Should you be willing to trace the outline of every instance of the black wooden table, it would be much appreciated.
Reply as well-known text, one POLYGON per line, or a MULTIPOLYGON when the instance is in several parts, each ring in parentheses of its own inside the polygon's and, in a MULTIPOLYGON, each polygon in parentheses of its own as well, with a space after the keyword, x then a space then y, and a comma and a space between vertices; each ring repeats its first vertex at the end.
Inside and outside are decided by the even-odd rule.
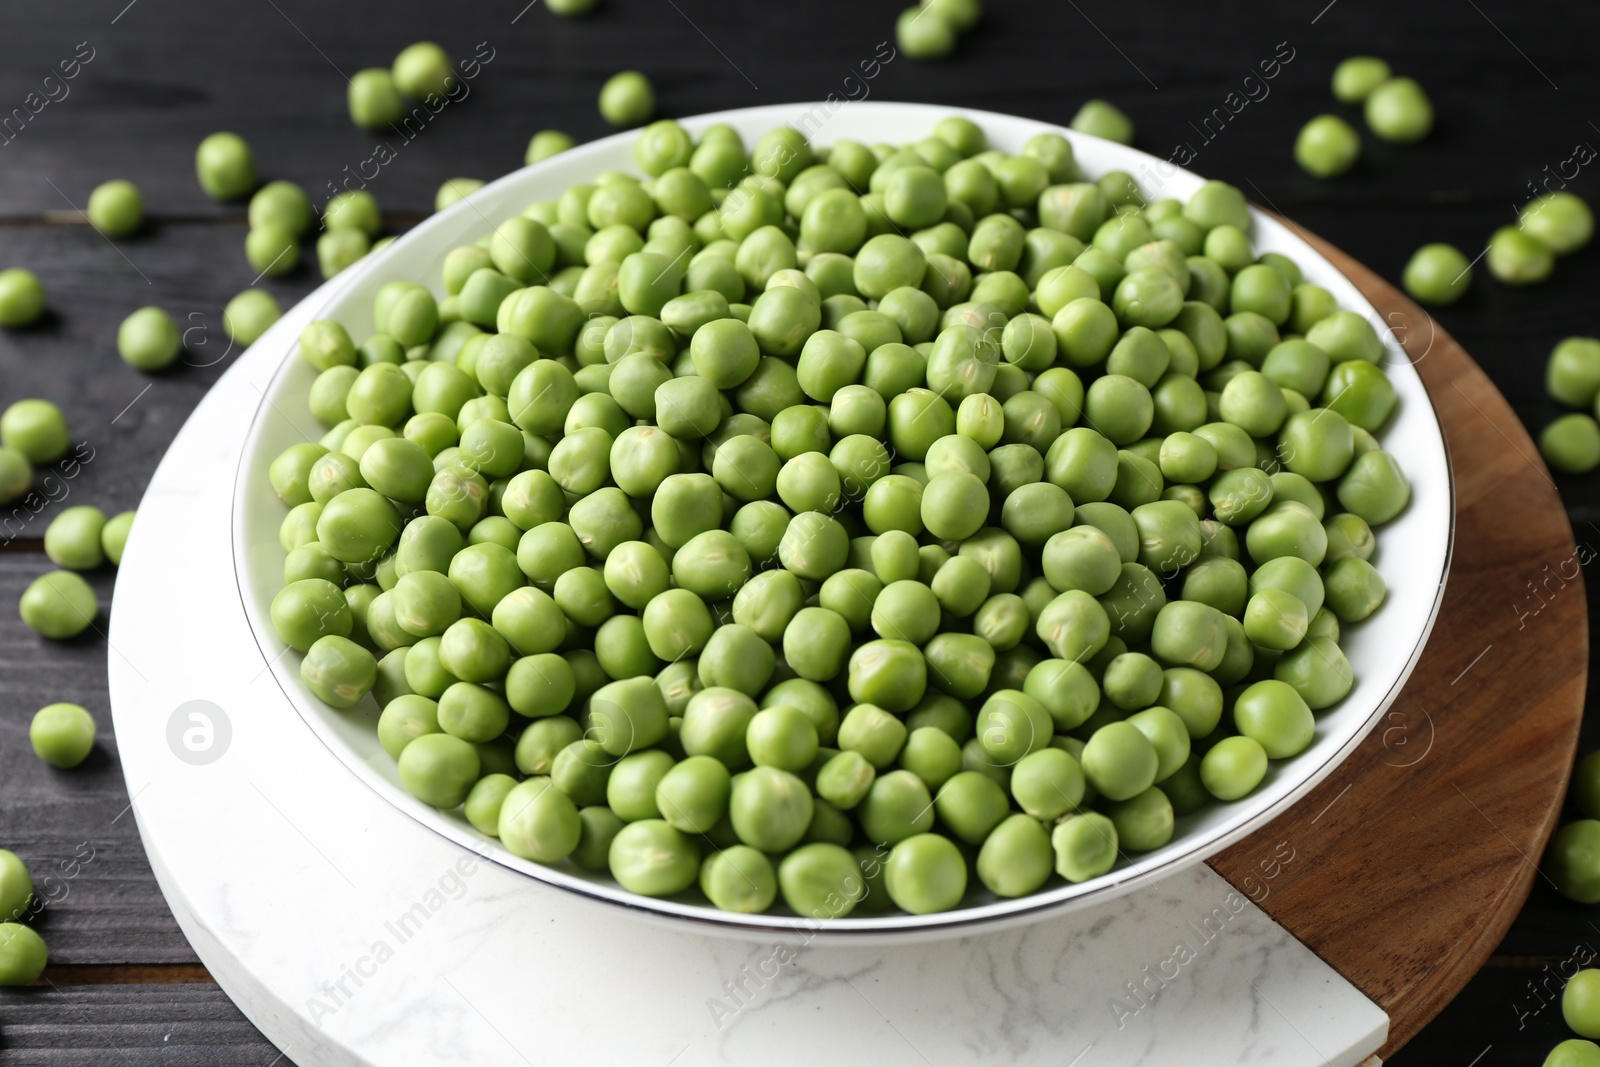
MULTIPOLYGON (((27 265, 43 278, 53 312, 38 328, 0 335, 0 403, 35 395, 56 400, 95 455, 75 476, 40 479, 38 506, 0 515, 0 606, 48 567, 39 542, 51 514, 70 503, 130 509, 186 415, 233 359, 220 328, 222 304, 255 277, 243 257, 243 210, 206 201, 193 180, 193 148, 205 133, 230 128, 250 139, 265 177, 297 180, 319 200, 373 155, 377 139, 348 123, 344 78, 419 39, 437 39, 456 55, 491 55, 466 100, 448 107, 369 182, 395 231, 429 212, 436 187, 449 176, 493 177, 519 166, 529 134, 553 126, 584 140, 607 133, 593 105, 600 83, 615 70, 636 66, 653 77, 664 116, 836 96, 962 104, 1064 123, 1087 96, 1108 96, 1136 118, 1139 146, 1166 157, 1186 146, 1194 170, 1232 182, 1394 279, 1418 244, 1445 239, 1473 253, 1543 181, 1600 200, 1597 169, 1600 7, 1549 0, 1226 0, 1214 4, 996 1, 953 59, 932 65, 897 56, 867 81, 860 68, 891 35, 900 0, 828 0, 734 5, 701 0, 606 0, 590 19, 563 21, 529 0, 444 5, 413 0, 230 0, 67 0, 51 4, 7 3, 0 41, 0 266, 27 265), (1333 64, 1348 53, 1378 53, 1427 86, 1440 114, 1434 136, 1418 147, 1366 146, 1355 173, 1329 184, 1302 175, 1290 158, 1295 131, 1311 116, 1335 108, 1326 87, 1333 64), (186 364, 150 377, 123 366, 113 349, 117 323, 143 304, 166 306, 189 332, 186 364), (78 214, 93 186, 115 176, 137 182, 155 222, 142 236, 111 244, 78 214), (1261 80, 1261 62, 1277 58, 1277 77, 1261 80), (68 60, 77 77, 47 81, 68 60)), ((143 855, 109 728, 88 765, 57 773, 33 758, 25 734, 33 711, 54 700, 81 702, 109 727, 103 641, 42 642, 7 608, 0 616, 0 844, 25 858, 49 903, 38 920, 53 960, 40 987, 0 994, 0 1064, 188 1064, 269 1066, 280 1058, 211 981, 169 915, 143 855)), ((1541 883, 1496 956, 1443 1016, 1397 1058, 1401 1064, 1535 1064, 1563 1036, 1555 971, 1600 955, 1600 912, 1563 901, 1541 883)), ((1541 389, 1544 355, 1561 336, 1600 333, 1600 251, 1562 260, 1551 284, 1516 292, 1482 278, 1462 304, 1439 314, 1535 430, 1557 412, 1541 389)), ((1580 544, 1600 544, 1600 478, 1561 480, 1580 544)), ((306 269, 266 285, 288 307, 317 282, 306 269)), ((92 578, 105 603, 115 575, 92 578)))

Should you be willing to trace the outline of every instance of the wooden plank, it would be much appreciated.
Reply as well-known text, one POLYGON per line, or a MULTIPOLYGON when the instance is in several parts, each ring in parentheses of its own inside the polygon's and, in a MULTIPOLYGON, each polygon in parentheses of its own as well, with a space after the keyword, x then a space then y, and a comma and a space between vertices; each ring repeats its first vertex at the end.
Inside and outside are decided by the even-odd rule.
POLYGON ((528 133, 552 125, 587 140, 606 132, 593 103, 602 79, 619 68, 638 66, 655 78, 664 115, 839 95, 959 103, 1063 122, 1091 95, 1112 97, 1139 120, 1141 145, 1165 156, 1182 142, 1196 149, 1195 169, 1239 181, 1286 175, 1266 193, 1296 215, 1302 202, 1433 204, 1466 195, 1493 202, 1501 215, 1523 181, 1565 158, 1575 141, 1592 135, 1581 116, 1548 104, 1592 98, 1600 80, 1587 55, 1590 12, 1549 5, 1495 5, 1494 24, 1462 5, 1345 0, 1315 22, 1266 5, 1231 7, 1227 33, 1206 5, 1175 6, 1152 19, 1136 5, 991 6, 982 25, 961 42, 955 62, 929 64, 898 58, 865 84, 858 65, 891 35, 896 7, 825 0, 783 7, 717 4, 709 0, 609 0, 593 18, 569 22, 517 0, 453 10, 447 20, 426 0, 330 5, 301 0, 241 5, 103 3, 43 6, 0 41, 0 115, 21 104, 52 66, 87 39, 96 52, 61 102, 49 104, 5 148, 8 180, 0 189, 0 214, 31 216, 65 206, 50 180, 79 203, 98 179, 120 173, 143 184, 160 214, 214 214, 195 188, 189 164, 198 139, 217 128, 236 128, 252 140, 266 170, 317 189, 371 152, 375 137, 351 126, 345 114, 343 73, 386 62, 417 37, 437 37, 458 56, 485 40, 496 54, 460 107, 453 105, 383 172, 380 199, 404 211, 426 211, 439 182, 464 169, 489 177, 518 165, 528 133), (1374 49, 1400 55, 1438 101, 1439 135, 1420 147, 1393 147, 1368 139, 1367 164, 1335 189, 1289 170, 1288 150, 1300 122, 1330 106, 1325 81, 1337 57, 1374 49), (1293 52, 1274 80, 1261 81, 1261 63, 1293 52), (1495 152, 1485 155, 1477 134, 1495 129, 1495 152), (1526 63, 1506 41, 1522 42, 1538 66, 1526 63), (1563 89, 1557 98, 1539 71, 1548 71, 1563 89))
MULTIPOLYGON (((77 447, 62 461, 36 472, 34 497, 0 508, 0 542, 41 538, 50 517, 63 506, 92 503, 111 513, 135 507, 167 446, 204 393, 238 355, 221 330, 223 304, 255 277, 242 255, 242 226, 164 225, 116 248, 87 226, 0 227, 0 263, 26 263, 41 276, 53 310, 46 322, 27 330, 0 332, 0 374, 6 402, 30 396, 50 399, 62 407, 77 447), (174 366, 158 374, 145 374, 124 364, 116 352, 117 326, 128 313, 150 303, 168 308, 187 335, 187 351, 174 366)), ((304 270, 297 276, 264 284, 287 308, 309 291, 316 280, 304 270)))
MULTIPOLYGON (((92 631, 70 642, 50 642, 26 629, 12 608, 28 582, 51 567, 43 554, 4 553, 0 555, 0 676, 5 678, 6 699, 0 709, 0 846, 17 853, 29 866, 44 905, 34 922, 49 945, 52 963, 65 965, 115 963, 193 963, 196 958, 176 925, 156 885, 139 838, 110 727, 105 670, 107 652, 103 636, 92 631), (85 764, 70 770, 55 770, 36 758, 27 739, 28 724, 37 708, 56 701, 76 702, 89 709, 101 726, 95 750, 85 764)), ((103 630, 114 578, 114 570, 106 568, 88 575, 104 609, 96 627, 103 630)))
POLYGON ((1588 631, 1581 562, 1556 490, 1526 433, 1488 379, 1446 333, 1419 331, 1424 314, 1351 258, 1325 245, 1324 250, 1381 310, 1391 310, 1413 325, 1407 346, 1441 417, 1455 474, 1457 521, 1451 576, 1436 628, 1411 679, 1385 718, 1351 758, 1289 813, 1211 862, 1220 873, 1260 902, 1264 909, 1391 1014, 1389 1050, 1400 1048, 1462 989, 1495 948, 1528 895, 1538 857, 1560 814, 1587 686, 1588 631), (1267 881, 1259 864, 1281 840, 1295 849, 1296 861, 1267 881))
POLYGON ((158 985, 105 985, 41 987, 5 991, 0 997, 0 1045, 5 1063, 18 1067, 77 1067, 84 1064, 115 1064, 142 1067, 294 1067, 252 1025, 217 986, 200 984, 158 985))

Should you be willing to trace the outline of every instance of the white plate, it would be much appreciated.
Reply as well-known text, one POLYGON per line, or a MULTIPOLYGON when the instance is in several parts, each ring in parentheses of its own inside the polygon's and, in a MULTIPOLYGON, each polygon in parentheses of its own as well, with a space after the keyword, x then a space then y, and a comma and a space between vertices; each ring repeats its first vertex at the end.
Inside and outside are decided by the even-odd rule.
MULTIPOLYGON (((930 916, 849 917, 825 922, 786 915, 741 916, 694 903, 642 897, 570 865, 542 866, 516 857, 470 826, 460 814, 440 812, 414 799, 399 782, 395 761, 381 749, 374 731, 378 710, 370 697, 351 712, 334 711, 312 695, 299 677, 299 655, 287 651, 270 624, 269 605, 281 585, 283 554, 276 535, 285 510, 266 481, 268 465, 286 446, 323 435, 307 410, 306 395, 316 372, 289 346, 256 414, 242 457, 234 494, 233 535, 238 584, 255 636, 279 685, 303 719, 353 773, 407 814, 439 833, 545 883, 683 926, 763 938, 778 929, 867 940, 952 936, 1026 922, 1115 895, 1199 862, 1262 827, 1324 779, 1352 752, 1398 695, 1431 631, 1447 575, 1453 528, 1452 482, 1442 432, 1420 378, 1373 308, 1338 270, 1280 222, 1256 211, 1255 248, 1290 255, 1303 269, 1306 280, 1332 291, 1340 306, 1366 314, 1386 339, 1387 369, 1401 402, 1382 438, 1383 447, 1399 456, 1412 485, 1412 502, 1402 515, 1381 529, 1375 563, 1389 587, 1388 601, 1371 620, 1346 630, 1342 643, 1356 672, 1356 684, 1344 701, 1319 715, 1315 741, 1302 755, 1274 764, 1261 788, 1241 802, 1214 805, 1180 820, 1168 846, 1129 858, 1104 877, 1011 900, 973 893, 971 906, 930 916)), ((358 338, 371 333, 373 295, 386 282, 409 279, 439 291, 440 266, 448 250, 476 239, 536 199, 549 198, 607 168, 633 169, 633 133, 623 133, 577 148, 490 184, 355 266, 316 318, 337 318, 358 338)), ((1035 132, 1054 131, 1069 137, 1084 172, 1092 178, 1117 168, 1134 174, 1147 196, 1188 198, 1203 179, 1143 152, 1042 123, 993 113, 924 105, 865 102, 836 106, 823 103, 744 109, 682 120, 692 134, 718 121, 736 128, 748 143, 775 126, 791 123, 822 145, 838 139, 903 143, 925 138, 938 118, 957 113, 979 122, 993 147, 1016 153, 1035 132)))

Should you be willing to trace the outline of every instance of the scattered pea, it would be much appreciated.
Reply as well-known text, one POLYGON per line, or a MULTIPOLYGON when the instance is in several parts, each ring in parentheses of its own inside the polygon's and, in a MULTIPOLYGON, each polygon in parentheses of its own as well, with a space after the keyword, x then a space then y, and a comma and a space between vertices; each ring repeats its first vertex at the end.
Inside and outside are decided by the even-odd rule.
POLYGON ((645 75, 637 71, 624 71, 610 77, 602 88, 599 98, 599 108, 602 118, 611 125, 619 127, 638 126, 648 121, 655 111, 655 96, 653 87, 645 75))
POLYGON ((144 223, 144 207, 140 190, 131 182, 119 179, 101 184, 94 189, 89 198, 86 211, 91 225, 109 237, 125 237, 137 232, 144 223))
POLYGON ((93 747, 95 735, 95 723, 87 710, 77 704, 57 703, 48 705, 37 712, 30 725, 29 736, 34 752, 40 759, 54 767, 68 769, 78 766, 86 759, 93 747))
POLYGON ((31 271, 21 268, 0 269, 0 325, 9 328, 21 328, 35 323, 42 316, 45 306, 45 292, 37 276, 31 271))
POLYGON ((1471 287, 1472 267, 1466 256, 1452 245, 1441 243, 1432 243, 1418 248, 1403 270, 1402 281, 1407 292, 1421 303, 1436 306, 1446 306, 1454 303, 1471 287))
POLYGON ((119 326, 117 340, 118 353, 128 365, 147 372, 158 371, 171 365, 182 351, 182 337, 177 325, 169 313, 160 307, 148 306, 131 313, 119 326))
POLYGON ((1360 153, 1359 135, 1348 122, 1336 115, 1326 114, 1310 120, 1301 130, 1296 140, 1294 152, 1296 161, 1303 170, 1315 177, 1327 179, 1346 173, 1355 165, 1360 153))

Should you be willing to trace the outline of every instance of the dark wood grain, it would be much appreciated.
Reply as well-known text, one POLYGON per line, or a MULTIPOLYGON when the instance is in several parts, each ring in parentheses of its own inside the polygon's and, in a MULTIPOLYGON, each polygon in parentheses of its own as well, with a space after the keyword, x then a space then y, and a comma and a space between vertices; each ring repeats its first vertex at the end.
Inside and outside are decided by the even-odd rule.
MULTIPOLYGON (((11 608, 0 612, 0 676, 6 679, 0 710, 0 807, 3 845, 27 862, 44 906, 33 921, 49 945, 53 964, 190 963, 196 960, 159 893, 139 839, 111 728, 106 689, 106 647, 104 637, 92 630, 72 641, 52 643, 29 631, 11 608), (51 768, 33 755, 27 734, 33 711, 55 701, 77 702, 90 710, 100 727, 95 748, 86 763, 68 772, 51 768)), ((0 604, 13 605, 28 582, 51 567, 42 553, 0 553, 0 604)), ((95 628, 103 631, 115 572, 108 568, 88 575, 103 607, 95 628)))
MULTIPOLYGON (((0 148, 0 265, 28 264, 45 278, 55 315, 42 329, 0 334, 0 401, 41 394, 58 401, 96 453, 65 500, 132 507, 177 428, 229 360, 218 360, 220 306, 255 277, 242 257, 242 208, 203 199, 192 176, 193 145, 212 129, 233 128, 252 140, 266 177, 290 177, 316 192, 371 152, 376 139, 345 120, 342 73, 385 62, 407 42, 432 37, 462 55, 484 40, 496 51, 467 101, 450 108, 370 184, 396 227, 427 213, 439 182, 460 174, 489 178, 518 166, 529 133, 554 126, 585 140, 605 133, 592 101, 605 76, 627 66, 650 73, 666 115, 861 93, 843 81, 888 34, 903 0, 734 5, 702 0, 604 0, 594 17, 569 23, 521 0, 441 7, 433 0, 208 4, 188 0, 87 0, 17 7, 0 36, 0 116, 19 106, 52 66, 88 40, 96 55, 61 99, 0 148), (112 348, 117 322, 144 303, 161 303, 207 340, 186 366, 150 380, 120 365, 112 348), (157 220, 150 232, 113 248, 71 217, 96 183, 118 175, 138 181, 157 220)), ((983 23, 944 64, 895 59, 869 86, 871 98, 948 102, 1064 122, 1088 95, 1111 97, 1138 120, 1140 146, 1165 156, 1182 140, 1200 145, 1194 169, 1235 183, 1392 280, 1417 244, 1448 239, 1474 254, 1546 167, 1559 164, 1580 140, 1600 145, 1600 69, 1591 60, 1600 9, 1550 0, 1266 2, 1053 4, 992 0, 983 23), (1339 182, 1318 182, 1296 171, 1288 154, 1297 128, 1313 114, 1334 109, 1325 82, 1336 60, 1357 51, 1384 55, 1423 82, 1438 106, 1438 129, 1423 145, 1393 148, 1366 138, 1362 164, 1339 182), (1193 128, 1285 40, 1296 57, 1212 142, 1199 144, 1193 128)), ((25 748, 26 716, 48 700, 77 699, 104 716, 104 648, 93 639, 57 648, 37 641, 0 609, 0 841, 39 865, 68 859, 90 831, 99 848, 66 899, 43 916, 54 957, 69 968, 193 961, 149 874, 131 818, 109 735, 100 761, 72 775, 45 773, 25 748)), ((268 1065, 276 1054, 213 989, 61 986, 61 992, 0 994, 0 1063, 188 1062, 268 1065)), ((1527 961, 1562 959, 1595 933, 1596 915, 1537 885, 1499 952, 1436 1025, 1424 1029, 1394 1063, 1536 1063, 1562 1029, 1550 1011, 1519 1032, 1509 1004, 1527 961)), ((1562 262, 1551 284, 1516 292, 1484 280, 1438 319, 1470 351, 1525 423, 1536 428, 1555 414, 1540 385, 1543 356, 1562 335, 1597 332, 1591 295, 1600 284, 1600 256, 1589 250, 1562 262)), ((1600 476, 1557 479, 1580 537, 1600 540, 1600 476)), ((1436 881, 1485 858, 1482 827, 1463 817, 1436 881)), ((0 606, 45 564, 0 551, 0 606)), ((33 551, 53 504, 0 547, 33 551)), ((288 305, 316 283, 306 271, 268 286, 288 305)), ((1553 750, 1531 773, 1559 778, 1567 754, 1553 750)), ((1600 189, 1590 165, 1570 186, 1592 199, 1600 189)), ((1589 722, 1583 748, 1600 746, 1600 722, 1589 722)), ((1379 868, 1360 887, 1369 893, 1392 875, 1379 868)), ((1495 668, 1506 676, 1524 668, 1511 657, 1495 668)))
POLYGON ((8 993, 0 1023, 0 1061, 11 1067, 83 1067, 87 1065, 130 1065, 134 1067, 293 1067, 292 1062, 278 1054, 215 984, 91 985, 59 985, 33 987, 8 993))

